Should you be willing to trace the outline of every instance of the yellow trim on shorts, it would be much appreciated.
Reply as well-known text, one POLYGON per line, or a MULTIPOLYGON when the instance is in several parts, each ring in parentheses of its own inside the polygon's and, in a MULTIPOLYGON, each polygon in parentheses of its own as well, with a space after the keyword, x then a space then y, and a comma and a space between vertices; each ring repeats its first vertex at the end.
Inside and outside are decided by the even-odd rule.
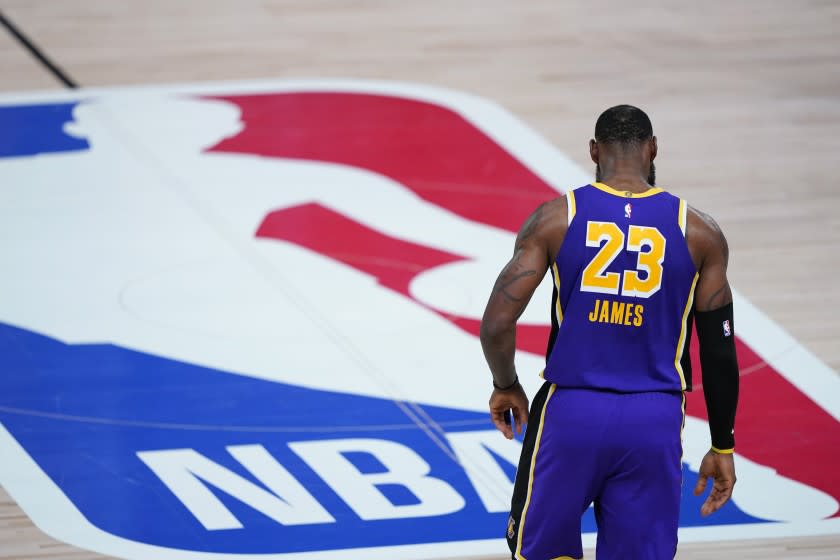
POLYGON ((557 291, 556 312, 556 318, 559 326, 563 320, 563 313, 561 305, 560 286, 560 281, 558 267, 555 261, 552 265, 553 276, 555 287, 557 291))
POLYGON ((681 382, 681 390, 685 391, 687 387, 686 384, 683 370, 680 361, 685 345, 688 341, 686 340, 688 316, 693 304, 696 284, 699 278, 699 273, 695 273, 682 318, 681 330, 677 346, 674 363, 681 382))
POLYGON ((573 190, 569 190, 566 194, 567 202, 567 225, 570 225, 576 213, 576 202, 574 192, 573 190))
POLYGON ((620 191, 600 182, 594 182, 592 186, 606 193, 625 198, 642 198, 655 195, 664 191, 662 188, 654 187, 642 193, 635 193, 628 191, 620 191))
POLYGON ((711 450, 714 452, 720 454, 733 454, 734 452, 734 448, 728 449, 719 449, 713 446, 712 445, 711 450))
POLYGON ((517 542, 515 557, 519 560, 526 560, 521 553, 523 536, 526 517, 529 506, 533 488, 534 473, 537 455, 539 449, 541 436, 543 431, 545 414, 549 402, 557 387, 556 384, 552 384, 544 404, 541 412, 539 426, 532 455, 529 476, 528 489, 526 499, 518 529, 517 542))
POLYGON ((684 431, 686 420, 686 393, 682 391, 682 402, 681 406, 682 418, 680 432, 681 452, 680 465, 680 470, 682 470, 682 460, 684 456, 684 431))

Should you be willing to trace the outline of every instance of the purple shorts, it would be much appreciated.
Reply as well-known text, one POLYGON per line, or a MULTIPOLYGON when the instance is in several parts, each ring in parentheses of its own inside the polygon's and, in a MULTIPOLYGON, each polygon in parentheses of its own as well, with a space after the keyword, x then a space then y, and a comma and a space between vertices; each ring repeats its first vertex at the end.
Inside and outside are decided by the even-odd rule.
POLYGON ((657 392, 625 393, 559 388, 547 381, 534 398, 516 479, 507 536, 513 559, 542 560, 562 558, 582 559, 581 516, 593 502, 598 529, 597 542, 597 559, 671 560, 676 552, 682 477, 681 463, 682 453, 681 433, 684 420, 684 402, 681 394, 657 392))

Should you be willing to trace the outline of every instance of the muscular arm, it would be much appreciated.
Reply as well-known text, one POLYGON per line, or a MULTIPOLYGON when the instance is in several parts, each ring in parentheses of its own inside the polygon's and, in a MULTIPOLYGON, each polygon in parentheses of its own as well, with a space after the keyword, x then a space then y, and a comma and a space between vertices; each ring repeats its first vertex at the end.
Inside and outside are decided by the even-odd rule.
POLYGON ((729 255, 728 243, 719 226, 711 217, 691 208, 692 212, 689 216, 689 242, 693 242, 699 263, 699 276, 695 294, 695 311, 702 312, 718 309, 732 302, 732 294, 727 277, 727 271, 729 255))
POLYGON ((517 237, 513 256, 500 273, 493 288, 482 319, 480 336, 482 347, 496 386, 507 387, 516 380, 516 372, 514 366, 515 336, 516 323, 542 280, 549 266, 549 251, 546 222, 550 213, 549 203, 545 203, 536 209, 523 225, 517 237))
POLYGON ((480 338, 483 351, 491 371, 495 388, 490 401, 491 417, 499 430, 508 438, 513 438, 512 427, 504 420, 507 412, 512 410, 518 432, 527 421, 528 411, 527 397, 518 382, 514 362, 516 331, 516 323, 545 275, 552 257, 565 233, 566 219, 565 198, 543 204, 525 221, 517 237, 513 256, 498 276, 486 307, 481 324, 480 338))
POLYGON ((700 348, 700 357, 703 376, 704 394, 707 406, 713 449, 718 452, 730 453, 734 447, 734 425, 739 389, 739 375, 734 337, 734 320, 732 308, 732 294, 727 278, 727 271, 729 252, 727 242, 719 226, 708 216, 693 210, 695 220, 689 219, 689 237, 701 259, 698 282, 695 294, 695 320, 700 348))
POLYGON ((695 320, 700 348, 700 358, 703 375, 704 396, 706 403, 713 446, 701 463, 698 482, 695 488, 695 496, 704 492, 708 478, 714 479, 712 491, 701 508, 701 514, 705 516, 716 511, 730 499, 736 479, 732 452, 734 448, 734 426, 739 390, 739 375, 734 338, 734 320, 732 308, 732 294, 726 275, 729 255, 728 244, 718 225, 710 217, 692 209, 689 221, 689 244, 693 254, 700 258, 699 275, 695 293, 695 320))

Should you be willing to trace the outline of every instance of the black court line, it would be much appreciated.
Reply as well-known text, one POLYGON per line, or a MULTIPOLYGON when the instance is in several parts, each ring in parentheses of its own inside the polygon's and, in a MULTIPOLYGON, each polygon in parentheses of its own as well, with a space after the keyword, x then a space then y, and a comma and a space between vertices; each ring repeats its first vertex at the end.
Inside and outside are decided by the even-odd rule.
POLYGON ((74 89, 78 88, 77 83, 73 80, 58 66, 34 43, 0 11, 0 24, 7 29, 9 33, 57 79, 61 82, 68 88, 74 89))

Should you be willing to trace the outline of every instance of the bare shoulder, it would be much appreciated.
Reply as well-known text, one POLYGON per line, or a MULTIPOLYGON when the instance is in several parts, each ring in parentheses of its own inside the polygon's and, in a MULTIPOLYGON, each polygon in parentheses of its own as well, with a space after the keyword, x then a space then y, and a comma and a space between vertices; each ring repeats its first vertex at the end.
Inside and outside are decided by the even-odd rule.
POLYGON ((727 241, 721 228, 712 216, 689 205, 687 217, 686 239, 693 257, 695 257, 695 263, 699 268, 708 256, 715 255, 723 255, 724 261, 728 261, 729 250, 727 241))
POLYGON ((568 210, 567 201, 565 195, 542 203, 533 211, 523 224, 520 230, 520 235, 524 233, 528 234, 532 234, 538 229, 555 225, 555 222, 561 222, 565 224, 568 210))
POLYGON ((534 210, 519 230, 519 234, 516 237, 516 251, 529 247, 544 252, 549 262, 553 259, 563 242, 566 235, 569 208, 565 195, 542 203, 534 210))
POLYGON ((720 232, 720 227, 716 221, 714 220, 712 216, 688 204, 688 226, 711 232, 720 232))
POLYGON ((545 202, 539 205, 524 222, 518 233, 516 244, 517 249, 527 244, 535 242, 545 246, 549 253, 558 249, 567 229, 568 204, 565 195, 545 202))

